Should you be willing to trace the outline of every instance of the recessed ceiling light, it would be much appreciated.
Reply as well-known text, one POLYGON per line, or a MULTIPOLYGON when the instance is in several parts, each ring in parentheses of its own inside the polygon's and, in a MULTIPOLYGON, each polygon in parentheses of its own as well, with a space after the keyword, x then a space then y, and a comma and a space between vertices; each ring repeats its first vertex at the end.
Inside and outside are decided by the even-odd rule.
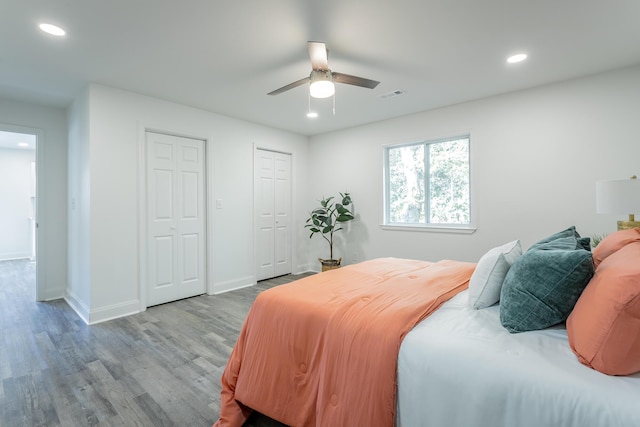
POLYGON ((318 117, 318 113, 314 112, 308 112, 306 116, 309 118, 316 118, 318 117))
POLYGON ((24 142, 19 142, 17 145, 20 147, 28 147, 29 145, 28 143, 24 142))
POLYGON ((511 56, 507 58, 507 62, 510 63, 516 63, 524 61, 527 57, 527 55, 523 53, 519 53, 521 54, 516 54, 511 56))
POLYGON ((57 26, 51 24, 45 23, 41 23, 39 26, 40 29, 45 32, 52 35, 57 36, 64 36, 66 33, 63 29, 57 26))

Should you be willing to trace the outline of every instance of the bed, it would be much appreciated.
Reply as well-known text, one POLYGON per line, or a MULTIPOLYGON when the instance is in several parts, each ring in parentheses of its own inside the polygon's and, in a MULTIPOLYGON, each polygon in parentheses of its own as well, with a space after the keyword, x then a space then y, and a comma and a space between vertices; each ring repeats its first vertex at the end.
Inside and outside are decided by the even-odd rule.
POLYGON ((579 363, 568 343, 566 328, 562 325, 520 334, 510 334, 500 323, 498 305, 480 311, 471 309, 467 305, 468 290, 444 304, 440 309, 413 329, 403 341, 398 360, 398 408, 396 426, 401 427, 422 427, 517 426, 521 427, 560 426, 590 427, 640 426, 640 375, 620 376, 608 376, 579 363))
POLYGON ((372 260, 320 274, 261 293, 251 309, 222 377, 221 412, 215 427, 241 427, 254 410, 290 426, 396 426, 400 427, 439 426, 640 426, 640 262, 640 229, 614 234, 591 253, 585 240, 571 227, 537 242, 523 255, 518 240, 492 249, 475 264, 448 260, 433 262, 388 258, 372 260), (363 307, 374 307, 373 312, 360 317, 363 307), (545 284, 530 288, 532 282, 545 284))

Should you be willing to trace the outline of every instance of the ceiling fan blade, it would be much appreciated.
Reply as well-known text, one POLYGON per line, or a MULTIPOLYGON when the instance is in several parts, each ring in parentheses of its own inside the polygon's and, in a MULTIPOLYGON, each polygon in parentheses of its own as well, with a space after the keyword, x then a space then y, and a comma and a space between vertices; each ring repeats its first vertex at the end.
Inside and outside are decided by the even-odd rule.
POLYGON ((341 73, 333 72, 333 81, 339 83, 347 84, 352 85, 363 87, 371 89, 375 88, 379 83, 379 81, 372 80, 364 78, 346 74, 341 73))
POLYGON ((306 77, 304 78, 284 86, 280 88, 268 93, 268 95, 277 95, 284 92, 309 82, 310 78, 306 77))
POLYGON ((311 63, 313 70, 329 70, 328 63, 328 50, 326 47, 325 43, 309 41, 308 44, 308 50, 311 63))

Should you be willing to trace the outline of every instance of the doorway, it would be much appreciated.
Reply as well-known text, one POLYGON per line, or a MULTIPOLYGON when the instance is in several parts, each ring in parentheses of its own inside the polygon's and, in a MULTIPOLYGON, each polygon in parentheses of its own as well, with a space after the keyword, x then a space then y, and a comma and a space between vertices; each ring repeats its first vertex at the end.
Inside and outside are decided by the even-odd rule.
POLYGON ((254 156, 254 209, 256 217, 256 277, 258 281, 292 273, 291 251, 292 246, 291 223, 291 154, 256 148, 254 156))
POLYGON ((32 129, 0 124, 0 207, 0 236, 0 261, 19 261, 32 264, 29 269, 36 274, 36 280, 30 282, 36 284, 32 290, 35 300, 42 300, 37 271, 40 270, 36 264, 37 244, 38 211, 37 198, 37 148, 39 131, 32 129))
POLYGON ((201 140, 147 131, 146 136, 146 150, 147 156, 146 179, 147 244, 148 254, 146 267, 148 283, 147 307, 206 293, 206 237, 205 142, 201 140))

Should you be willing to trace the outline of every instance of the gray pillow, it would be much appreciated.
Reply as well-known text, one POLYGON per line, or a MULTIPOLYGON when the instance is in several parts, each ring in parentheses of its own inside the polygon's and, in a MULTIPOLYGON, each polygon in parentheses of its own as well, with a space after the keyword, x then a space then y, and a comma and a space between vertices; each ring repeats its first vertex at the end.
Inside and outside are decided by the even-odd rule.
POLYGON ((583 249, 566 250, 562 249, 528 250, 512 265, 507 274, 500 294, 500 317, 502 325, 512 333, 543 329, 565 321, 571 312, 581 294, 593 275, 594 270, 591 252, 583 249))

